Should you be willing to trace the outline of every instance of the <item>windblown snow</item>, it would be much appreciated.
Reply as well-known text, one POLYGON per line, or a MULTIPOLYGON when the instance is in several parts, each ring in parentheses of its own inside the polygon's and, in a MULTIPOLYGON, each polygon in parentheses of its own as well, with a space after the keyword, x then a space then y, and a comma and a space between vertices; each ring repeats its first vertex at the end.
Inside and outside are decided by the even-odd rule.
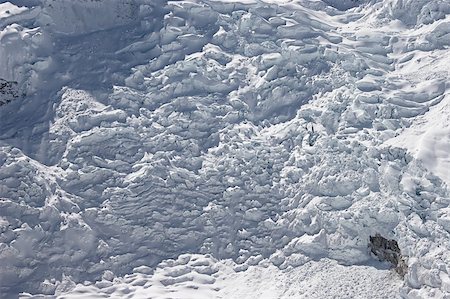
POLYGON ((447 0, 240 0, 167 1, 163 0, 11 0, 0 5, 0 298, 450 298, 450 101, 449 88, 450 4, 447 0), (392 243, 398 266, 381 260, 369 250, 372 236, 381 236, 392 243))

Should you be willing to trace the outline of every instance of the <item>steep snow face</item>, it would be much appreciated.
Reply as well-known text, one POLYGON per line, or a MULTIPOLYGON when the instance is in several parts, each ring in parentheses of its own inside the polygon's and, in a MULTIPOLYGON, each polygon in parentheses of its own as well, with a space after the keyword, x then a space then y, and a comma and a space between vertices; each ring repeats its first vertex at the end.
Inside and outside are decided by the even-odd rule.
MULTIPOLYGON (((21 9, 7 3, 14 16, 1 11, 0 78, 21 95, 1 100, 0 113, 0 293, 12 296, 22 292, 78 297, 96 293, 115 297, 177 294, 180 298, 222 296, 228 299, 234 283, 262 278, 280 283, 280 290, 271 289, 267 297, 299 296, 319 298, 369 294, 378 297, 444 297, 449 295, 450 227, 448 176, 448 116, 448 22, 446 1, 429 1, 430 17, 425 20, 426 11, 416 9, 421 1, 282 1, 278 2, 232 1, 47 1, 21 9), (396 276, 368 253, 369 237, 378 234, 397 241, 409 269, 404 277, 396 276), (329 292, 325 292, 323 280, 329 282, 329 292), (292 284, 292 279, 310 282, 292 284), (369 280, 377 281, 375 290, 370 284, 369 280)), ((236 293, 236 297, 261 297, 248 284, 236 293)))

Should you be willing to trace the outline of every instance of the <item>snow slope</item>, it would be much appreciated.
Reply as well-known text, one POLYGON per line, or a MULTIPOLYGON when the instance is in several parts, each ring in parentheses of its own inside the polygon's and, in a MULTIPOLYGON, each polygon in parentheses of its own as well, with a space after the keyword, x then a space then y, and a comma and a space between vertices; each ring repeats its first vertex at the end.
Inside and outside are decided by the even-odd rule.
POLYGON ((41 0, 0 4, 0 83, 9 81, 8 88, 0 91, 0 293, 4 297, 115 298, 446 298, 450 296, 449 134, 448 49, 450 42, 450 5, 444 0, 337 1, 332 0, 260 1, 95 1, 41 0), (369 252, 369 237, 377 234, 397 241, 408 270, 403 278, 369 252))

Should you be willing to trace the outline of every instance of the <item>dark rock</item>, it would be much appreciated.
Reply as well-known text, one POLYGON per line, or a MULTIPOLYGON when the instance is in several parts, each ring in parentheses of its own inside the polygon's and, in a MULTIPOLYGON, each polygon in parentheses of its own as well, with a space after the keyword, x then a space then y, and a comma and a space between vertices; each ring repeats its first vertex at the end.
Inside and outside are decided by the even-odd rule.
POLYGON ((0 106, 6 104, 19 97, 19 92, 18 83, 14 81, 8 81, 0 78, 0 106))
POLYGON ((381 261, 386 261, 392 264, 395 270, 399 275, 404 276, 407 271, 407 266, 404 258, 402 255, 399 247, 397 241, 391 239, 391 240, 384 238, 379 233, 374 236, 370 236, 369 248, 374 255, 381 261))

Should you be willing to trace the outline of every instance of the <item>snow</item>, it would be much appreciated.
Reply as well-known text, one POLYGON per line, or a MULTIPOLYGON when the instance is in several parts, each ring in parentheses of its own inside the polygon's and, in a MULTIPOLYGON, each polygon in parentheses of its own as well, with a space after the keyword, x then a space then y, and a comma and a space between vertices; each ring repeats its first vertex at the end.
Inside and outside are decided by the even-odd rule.
POLYGON ((410 127, 400 134, 386 143, 388 144, 406 148, 417 158, 422 162, 424 166, 438 176, 450 186, 450 161, 448 155, 448 150, 450 147, 450 130, 449 123, 450 108, 448 99, 446 97, 437 105, 433 107, 425 114, 414 121, 410 127))
POLYGON ((44 1, 9 1, 0 5, 0 253, 0 297, 115 298, 445 298, 450 296, 450 235, 449 154, 450 144, 448 80, 449 4, 444 0, 334 1, 148 1, 44 1), (369 252, 369 239, 376 234, 396 241, 408 268, 404 277, 369 252))
POLYGON ((0 19, 4 19, 14 15, 19 14, 22 12, 27 10, 28 9, 24 7, 20 7, 16 6, 9 2, 5 2, 5 3, 0 4, 0 19))
MULTIPOLYGON (((61 293, 57 298, 101 298, 122 298, 127 295, 136 298, 146 298, 150 295, 159 298, 178 298, 182 299, 195 298, 290 298, 294 296, 298 298, 334 298, 338 297, 357 298, 399 298, 398 289, 402 284, 394 274, 382 265, 374 266, 342 266, 332 260, 326 259, 308 262, 304 266, 283 271, 272 265, 252 266, 245 271, 237 272, 233 269, 234 265, 229 262, 224 263, 203 255, 184 255, 180 256, 177 260, 170 260, 163 262, 154 270, 144 266, 134 269, 133 273, 120 278, 115 277, 110 272, 100 281, 93 284, 88 283, 75 285, 68 279, 58 286, 56 293, 61 293), (69 285, 72 289, 69 295, 64 295, 65 289, 69 285)), ((23 294, 24 299, 32 296, 23 294)))

